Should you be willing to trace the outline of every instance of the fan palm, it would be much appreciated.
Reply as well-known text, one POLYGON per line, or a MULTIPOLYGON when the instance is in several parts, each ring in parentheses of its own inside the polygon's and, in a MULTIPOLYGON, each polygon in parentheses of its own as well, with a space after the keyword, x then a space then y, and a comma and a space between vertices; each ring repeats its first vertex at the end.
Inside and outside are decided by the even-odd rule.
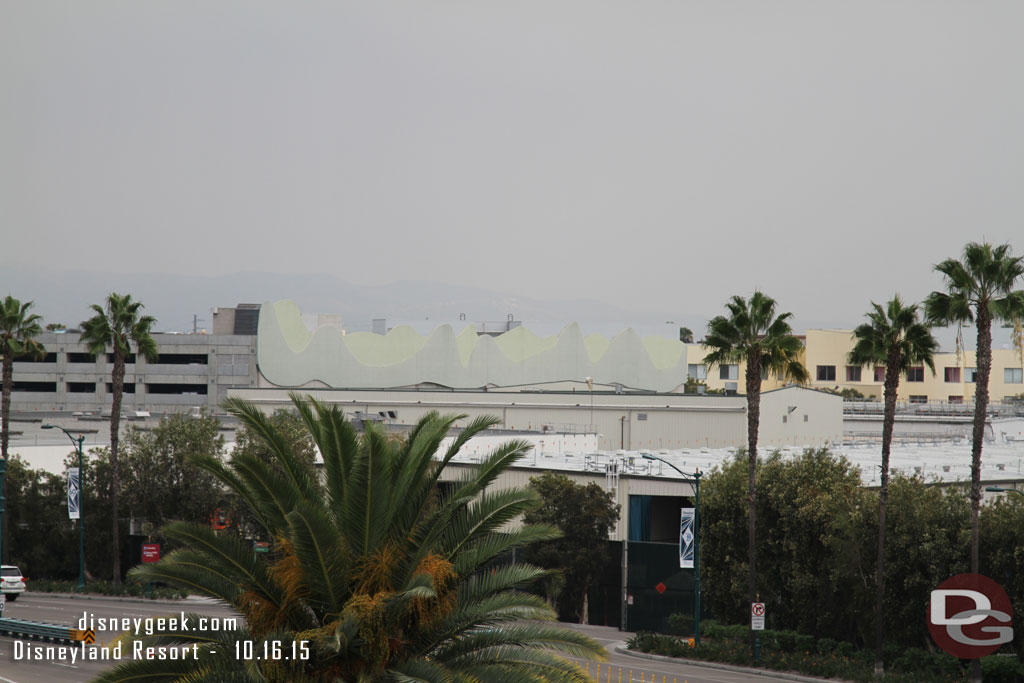
POLYGON ((964 247, 962 260, 948 259, 936 265, 934 269, 943 274, 947 292, 931 292, 925 302, 926 315, 933 324, 941 324, 973 322, 977 328, 975 404, 972 439, 971 500, 971 573, 979 572, 979 514, 982 495, 981 486, 981 459, 986 415, 989 399, 989 385, 992 358, 991 349, 991 326, 993 321, 1018 322, 1024 318, 1024 291, 1012 289, 1024 271, 1024 257, 1013 257, 1009 243, 993 247, 990 243, 971 243, 964 247))
POLYGON ((268 560, 256 559, 249 542, 195 524, 171 523, 163 532, 183 546, 156 564, 137 567, 131 575, 141 580, 169 582, 225 601, 245 617, 246 630, 226 633, 166 633, 143 637, 146 645, 197 644, 201 658, 178 665, 155 661, 125 661, 98 680, 110 682, 163 674, 166 680, 375 680, 447 682, 458 680, 494 681, 546 680, 582 683, 588 679, 578 667, 555 653, 586 657, 601 656, 601 647, 583 635, 537 621, 555 618, 542 598, 519 590, 547 576, 546 571, 524 564, 494 565, 495 558, 525 544, 557 536, 555 528, 537 525, 500 530, 540 502, 530 489, 510 488, 494 492, 487 489, 529 446, 516 440, 499 447, 447 489, 438 489, 440 473, 471 437, 495 423, 492 417, 474 419, 445 450, 440 448, 453 423, 465 416, 426 415, 403 440, 390 438, 371 424, 360 437, 338 408, 292 395, 292 399, 323 458, 322 476, 295 454, 264 413, 245 401, 229 399, 224 407, 269 446, 270 462, 252 454, 233 454, 227 464, 208 456, 193 461, 216 476, 245 503, 274 546, 268 560), (263 643, 308 644, 309 660, 275 662, 235 661, 235 647, 253 640, 259 653, 263 643))
POLYGON ((119 549, 118 496, 119 485, 118 454, 120 416, 127 357, 131 354, 131 344, 135 345, 138 353, 151 362, 157 361, 157 345, 151 335, 151 330, 156 318, 139 314, 143 306, 140 302, 132 301, 131 295, 121 295, 112 292, 106 299, 105 308, 95 304, 90 307, 96 313, 93 317, 81 323, 82 330, 80 339, 92 354, 98 356, 111 349, 113 354, 112 383, 112 403, 110 425, 111 494, 113 535, 112 545, 113 583, 121 584, 120 553, 119 549))
POLYGON ((789 312, 776 315, 776 300, 756 290, 749 301, 740 296, 733 296, 726 305, 730 315, 714 317, 708 324, 704 347, 711 351, 705 357, 705 362, 710 365, 746 363, 745 380, 748 426, 748 584, 751 602, 757 602, 756 577, 756 536, 755 485, 759 420, 760 393, 763 371, 771 372, 797 383, 805 383, 809 377, 799 358, 803 348, 803 342, 793 334, 788 320, 793 316, 789 312))
POLYGON ((905 306, 897 294, 884 308, 873 301, 871 311, 867 314, 868 322, 860 325, 853 332, 854 345, 849 355, 850 365, 884 365, 886 369, 884 384, 884 410, 881 461, 881 482, 879 502, 879 532, 876 577, 876 637, 875 666, 876 674, 881 675, 883 671, 883 605, 885 566, 885 536, 888 493, 890 453, 900 375, 912 367, 926 365, 935 373, 933 355, 938 351, 938 344, 927 325, 918 320, 918 307, 914 305, 905 306))
MULTIPOLYGON (((45 356, 45 348, 33 338, 42 332, 39 315, 29 313, 32 302, 22 303, 8 294, 0 305, 0 357, 2 364, 2 403, 0 403, 0 468, 4 467, 7 461, 10 431, 9 421, 11 398, 13 383, 13 362, 16 357, 28 355, 38 358, 45 356)), ((0 532, 0 556, 5 563, 9 552, 6 543, 7 533, 7 524, 2 503, 6 492, 6 479, 0 469, 0 532)))

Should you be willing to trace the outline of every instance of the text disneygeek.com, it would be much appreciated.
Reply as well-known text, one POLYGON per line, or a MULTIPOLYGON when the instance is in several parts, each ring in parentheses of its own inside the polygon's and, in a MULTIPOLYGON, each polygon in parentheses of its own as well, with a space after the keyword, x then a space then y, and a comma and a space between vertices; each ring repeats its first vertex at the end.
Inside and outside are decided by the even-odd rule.
MULTIPOLYGON (((13 643, 13 660, 18 661, 58 661, 73 665, 78 662, 89 661, 132 659, 167 660, 197 659, 202 655, 217 655, 216 650, 202 649, 198 643, 185 646, 149 646, 141 640, 115 641, 110 645, 87 645, 84 641, 69 645, 45 644, 18 640, 13 643)), ((140 618, 118 617, 96 617, 85 611, 75 626, 80 631, 115 633, 119 635, 148 636, 165 633, 210 632, 234 630, 238 628, 238 618, 186 615, 183 611, 177 616, 140 618)), ((240 641, 225 647, 227 655, 242 659, 305 659, 309 656, 307 643, 256 643, 240 641)))

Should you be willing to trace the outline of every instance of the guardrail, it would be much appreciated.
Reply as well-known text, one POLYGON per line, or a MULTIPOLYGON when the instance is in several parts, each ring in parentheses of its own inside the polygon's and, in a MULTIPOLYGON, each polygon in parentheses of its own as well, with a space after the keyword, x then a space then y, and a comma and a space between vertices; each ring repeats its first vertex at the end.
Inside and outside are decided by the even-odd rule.
POLYGON ((47 641, 52 642, 75 642, 83 639, 81 632, 67 626, 9 618, 0 618, 0 634, 7 635, 17 638, 47 641))

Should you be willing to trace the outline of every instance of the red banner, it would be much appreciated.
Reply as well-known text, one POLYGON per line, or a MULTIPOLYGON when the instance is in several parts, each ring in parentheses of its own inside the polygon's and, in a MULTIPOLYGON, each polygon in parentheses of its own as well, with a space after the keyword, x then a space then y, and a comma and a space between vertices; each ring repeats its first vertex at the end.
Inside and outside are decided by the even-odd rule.
POLYGON ((160 559, 160 544, 142 544, 142 556, 141 561, 144 563, 149 563, 158 562, 160 559))

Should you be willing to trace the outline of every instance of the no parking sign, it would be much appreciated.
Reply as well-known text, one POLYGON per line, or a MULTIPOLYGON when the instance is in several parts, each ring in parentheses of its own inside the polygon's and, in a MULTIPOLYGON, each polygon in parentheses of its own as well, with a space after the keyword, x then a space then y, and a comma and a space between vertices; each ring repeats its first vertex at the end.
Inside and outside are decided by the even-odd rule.
POLYGON ((765 626, 765 603, 756 602, 751 604, 751 630, 764 630, 765 626))

